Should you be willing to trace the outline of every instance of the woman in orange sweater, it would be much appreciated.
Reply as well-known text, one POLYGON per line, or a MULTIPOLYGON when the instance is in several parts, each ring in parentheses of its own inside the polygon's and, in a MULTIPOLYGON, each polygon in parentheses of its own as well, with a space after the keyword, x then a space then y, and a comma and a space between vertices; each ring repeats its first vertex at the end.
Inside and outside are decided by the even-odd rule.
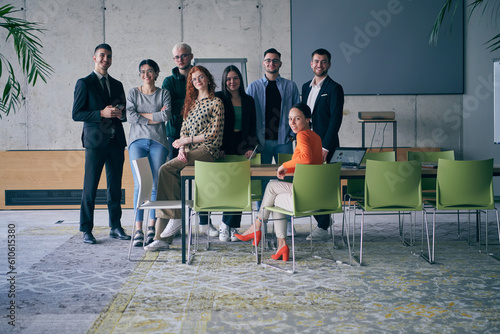
MULTIPOLYGON (((289 113, 289 126, 296 135, 297 145, 291 160, 284 163, 277 169, 277 177, 283 181, 286 173, 292 173, 295 169, 296 164, 323 164, 322 149, 322 145, 320 137, 310 129, 311 111, 309 107, 303 103, 298 103, 293 106, 289 113)), ((292 183, 281 181, 270 181, 267 186, 263 198, 261 206, 254 224, 243 234, 234 234, 237 238, 243 241, 248 241, 257 238, 253 242, 259 244, 261 237, 261 228, 263 220, 268 219, 270 212, 263 209, 268 206, 278 206, 288 210, 293 210, 292 191, 292 183)), ((275 224, 275 229, 278 242, 278 252, 270 257, 276 260, 282 257, 283 261, 288 261, 289 255, 289 249, 286 243, 286 218, 283 214, 273 213, 273 217, 275 224)))

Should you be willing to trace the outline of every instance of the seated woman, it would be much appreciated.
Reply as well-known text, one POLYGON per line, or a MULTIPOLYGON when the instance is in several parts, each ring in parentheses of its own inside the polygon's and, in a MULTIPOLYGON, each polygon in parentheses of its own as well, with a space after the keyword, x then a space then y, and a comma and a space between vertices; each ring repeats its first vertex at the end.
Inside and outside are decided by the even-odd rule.
MULTIPOLYGON (((291 160, 284 163, 277 169, 277 178, 284 179, 286 173, 294 171, 296 164, 323 164, 322 149, 322 145, 320 137, 310 129, 311 111, 309 107, 303 103, 298 103, 293 106, 289 113, 289 126, 296 135, 297 145, 291 160)), ((251 240, 255 237, 254 244, 259 244, 261 237, 261 228, 263 220, 268 219, 270 212, 263 209, 269 206, 278 206, 287 210, 293 210, 292 191, 292 183, 281 181, 270 181, 267 186, 263 198, 261 206, 254 224, 248 230, 242 234, 234 234, 237 238, 243 241, 247 241, 251 240)), ((289 249, 286 243, 286 228, 287 222, 285 216, 277 213, 272 213, 274 218, 276 235, 278 240, 278 249, 276 253, 270 257, 276 260, 282 257, 283 261, 288 261, 289 255, 289 249)))
MULTIPOLYGON (((194 165, 195 160, 212 162, 219 156, 219 150, 222 143, 224 120, 224 108, 221 99, 215 96, 215 83, 212 75, 204 66, 193 66, 188 75, 186 89, 186 96, 183 109, 183 121, 181 129, 181 137, 173 142, 173 147, 179 149, 178 156, 164 164, 160 167, 158 175, 157 200, 181 200, 181 170, 185 167, 194 165)), ((156 210, 156 232, 153 243, 143 248, 148 251, 156 251, 167 250, 175 235, 181 228, 182 224, 181 215, 181 210, 177 209, 167 210, 156 210)))

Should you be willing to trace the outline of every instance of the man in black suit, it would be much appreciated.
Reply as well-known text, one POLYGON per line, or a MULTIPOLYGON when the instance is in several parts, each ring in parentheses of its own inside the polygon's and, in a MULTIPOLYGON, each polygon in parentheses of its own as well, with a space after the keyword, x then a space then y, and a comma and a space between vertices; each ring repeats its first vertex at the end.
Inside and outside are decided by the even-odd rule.
POLYGON ((85 172, 80 214, 80 230, 83 234, 84 243, 95 244, 96 240, 93 235, 95 199, 98 186, 104 164, 106 167, 107 191, 107 200, 109 216, 110 237, 122 240, 131 240, 121 226, 121 187, 124 159, 124 150, 126 143, 122 122, 126 121, 126 116, 124 112, 126 100, 122 83, 114 79, 108 75, 108 69, 112 63, 112 50, 108 44, 100 44, 95 49, 93 58, 95 65, 94 71, 86 77, 78 80, 75 87, 72 115, 73 120, 84 122, 82 137, 82 142, 85 149, 85 172))
MULTIPOLYGON (((323 159, 328 162, 331 158, 335 150, 339 145, 339 138, 338 134, 342 121, 343 114, 344 94, 342 86, 333 80, 328 75, 328 71, 331 66, 331 53, 324 49, 317 49, 312 53, 311 68, 314 74, 314 79, 303 84, 302 89, 302 102, 306 103, 312 110, 312 130, 318 134, 322 141, 323 155, 323 159)), ((307 238, 307 240, 325 240, 328 236, 327 230, 330 224, 330 215, 314 216, 318 223, 318 227, 307 238)))

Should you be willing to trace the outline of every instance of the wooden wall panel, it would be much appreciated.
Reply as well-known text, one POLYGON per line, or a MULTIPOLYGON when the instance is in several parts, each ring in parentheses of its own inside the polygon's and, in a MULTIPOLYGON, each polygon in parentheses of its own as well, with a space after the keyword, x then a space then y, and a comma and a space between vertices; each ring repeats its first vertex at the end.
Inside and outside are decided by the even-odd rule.
MULTIPOLYGON (((5 206, 5 190, 76 189, 83 189, 85 150, 62 150, 58 151, 48 150, 46 151, 0 151, 0 210, 39 209, 79 209, 80 205, 60 205, 56 206, 52 205, 34 206, 5 206)), ((122 208, 133 208, 133 179, 127 151, 125 151, 125 159, 122 183, 122 189, 125 189, 125 203, 122 208)), ((106 180, 105 171, 103 168, 99 189, 106 189, 106 180)), ((96 205, 96 208, 106 208, 106 205, 96 205)))

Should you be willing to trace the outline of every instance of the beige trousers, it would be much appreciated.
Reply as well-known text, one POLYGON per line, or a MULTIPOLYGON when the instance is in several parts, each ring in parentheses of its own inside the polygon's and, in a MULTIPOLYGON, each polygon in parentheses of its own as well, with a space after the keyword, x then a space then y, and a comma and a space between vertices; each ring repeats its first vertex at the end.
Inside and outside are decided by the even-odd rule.
MULTIPOLYGON (((293 210, 292 191, 292 183, 281 181, 276 181, 274 180, 269 182, 266 188, 258 214, 258 217, 262 220, 268 220, 271 211, 264 210, 265 207, 270 206, 277 206, 287 210, 293 210)), ((287 223, 286 216, 279 213, 273 212, 273 219, 279 219, 277 220, 273 220, 277 238, 286 238, 287 223)))
MULTIPOLYGON (((157 193, 157 200, 181 200, 181 178, 180 173, 184 167, 194 165, 195 160, 210 162, 214 160, 212 156, 207 149, 201 147, 187 153, 188 162, 183 162, 176 158, 172 159, 161 166, 159 170, 157 193)), ((156 209, 156 215, 157 219, 156 223, 154 240, 161 240, 171 242, 171 238, 161 238, 160 235, 163 231, 168 223, 169 219, 181 219, 181 210, 177 209, 156 209)))

